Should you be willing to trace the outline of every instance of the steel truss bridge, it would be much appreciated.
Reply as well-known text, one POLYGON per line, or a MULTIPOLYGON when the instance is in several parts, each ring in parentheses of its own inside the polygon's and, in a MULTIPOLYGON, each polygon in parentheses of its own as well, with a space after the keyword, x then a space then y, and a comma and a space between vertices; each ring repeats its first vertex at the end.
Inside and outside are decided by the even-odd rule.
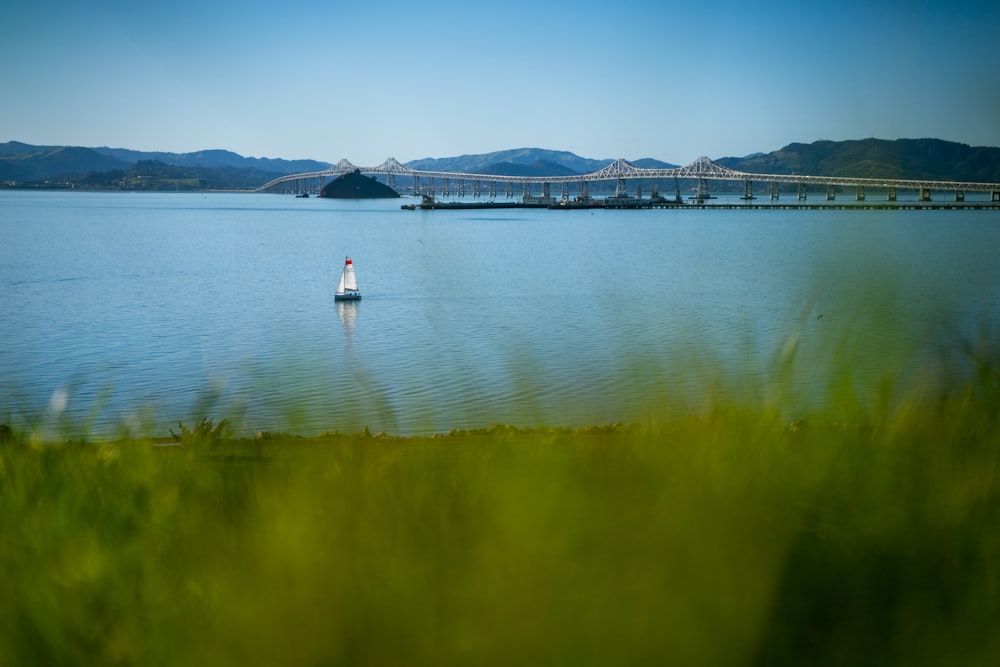
POLYGON ((395 187, 395 177, 412 178, 414 195, 435 194, 464 196, 468 194, 495 198, 502 184, 505 196, 532 196, 532 186, 540 186, 542 197, 550 197, 553 184, 561 186, 563 198, 568 198, 570 184, 574 184, 582 197, 587 197, 587 184, 593 182, 616 182, 616 196, 627 196, 627 181, 698 180, 698 193, 694 198, 708 198, 708 181, 743 182, 745 199, 753 199, 753 183, 768 184, 770 199, 777 199, 782 185, 795 187, 798 198, 804 200, 808 190, 826 189, 827 200, 833 200, 835 188, 855 188, 857 200, 864 200, 867 190, 883 190, 888 201, 895 201, 897 190, 918 191, 920 201, 930 201, 932 192, 953 192, 956 201, 963 201, 966 192, 990 193, 991 202, 1000 202, 1000 184, 965 182, 751 173, 729 169, 703 156, 686 166, 666 169, 640 168, 623 159, 618 159, 599 170, 588 174, 561 176, 513 176, 417 170, 405 166, 392 157, 376 167, 359 167, 344 159, 326 170, 288 175, 275 179, 256 189, 260 192, 300 193, 319 190, 325 180, 357 171, 369 175, 383 175, 390 186, 395 187))

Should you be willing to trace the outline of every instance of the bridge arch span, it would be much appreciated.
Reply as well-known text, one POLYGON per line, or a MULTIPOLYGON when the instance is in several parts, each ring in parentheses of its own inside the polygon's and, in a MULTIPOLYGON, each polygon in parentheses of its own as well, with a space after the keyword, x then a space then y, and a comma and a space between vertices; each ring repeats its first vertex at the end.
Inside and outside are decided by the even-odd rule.
POLYGON ((523 187, 534 185, 566 184, 575 183, 585 188, 587 183, 644 179, 696 179, 708 181, 731 181, 749 183, 790 184, 798 186, 813 186, 884 189, 893 192, 898 189, 922 192, 942 191, 990 193, 994 201, 1000 200, 1000 184, 967 182, 808 175, 751 173, 730 169, 706 157, 700 157, 687 166, 661 169, 639 167, 620 157, 599 170, 586 174, 547 176, 516 176, 421 170, 411 169, 391 157, 375 167, 359 167, 344 158, 326 170, 287 175, 275 179, 257 188, 257 192, 279 191, 288 183, 338 177, 356 171, 370 175, 408 176, 432 182, 436 179, 491 185, 504 184, 508 187, 518 183, 523 187))

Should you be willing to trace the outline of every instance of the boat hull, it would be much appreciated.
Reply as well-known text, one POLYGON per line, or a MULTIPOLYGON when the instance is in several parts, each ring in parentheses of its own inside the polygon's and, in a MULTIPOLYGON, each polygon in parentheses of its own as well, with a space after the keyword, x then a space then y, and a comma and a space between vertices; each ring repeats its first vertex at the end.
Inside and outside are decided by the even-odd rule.
POLYGON ((360 301, 362 297, 360 293, 347 293, 343 294, 334 294, 335 301, 360 301))

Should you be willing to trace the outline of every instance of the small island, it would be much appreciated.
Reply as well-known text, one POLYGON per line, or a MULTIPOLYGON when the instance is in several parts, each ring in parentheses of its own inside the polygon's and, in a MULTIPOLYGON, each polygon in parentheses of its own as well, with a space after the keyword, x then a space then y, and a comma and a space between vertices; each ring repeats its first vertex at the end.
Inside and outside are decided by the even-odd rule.
POLYGON ((356 169, 352 172, 344 174, 326 185, 320 190, 320 197, 329 198, 366 199, 399 198, 400 194, 390 187, 379 182, 375 179, 361 174, 360 170, 356 169))

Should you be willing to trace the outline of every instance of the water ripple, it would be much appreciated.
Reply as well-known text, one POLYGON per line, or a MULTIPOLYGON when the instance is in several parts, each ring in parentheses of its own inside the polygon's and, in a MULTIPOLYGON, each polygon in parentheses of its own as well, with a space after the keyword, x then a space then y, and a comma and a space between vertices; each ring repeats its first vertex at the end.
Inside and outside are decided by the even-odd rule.
MULTIPOLYGON (((916 211, 905 220, 852 211, 848 220, 804 212, 714 215, 709 212, 637 211, 627 216, 487 212, 489 216, 414 216, 377 202, 306 209, 260 195, 90 197, 56 201, 42 194, 14 199, 0 197, 0 231, 18 256, 0 266, 0 308, 2 392, 10 413, 41 413, 59 388, 66 388, 66 413, 82 420, 97 409, 108 423, 141 412, 154 430, 202 415, 237 417, 244 431, 292 429, 301 432, 369 428, 394 432, 427 432, 500 423, 566 425, 626 419, 661 407, 662 400, 710 383, 721 367, 737 382, 767 384, 766 360, 792 336, 801 336, 803 350, 819 349, 824 328, 846 320, 871 297, 870 266, 886 267, 904 298, 891 303, 895 326, 878 345, 891 348, 925 340, 917 327, 952 323, 956 312, 996 314, 1000 271, 990 251, 1000 246, 1000 226, 978 224, 974 212, 928 217, 916 211), (331 295, 344 254, 353 255, 365 298, 358 304, 336 304, 331 295)), ((875 368, 878 359, 861 359, 857 368, 875 368)))

